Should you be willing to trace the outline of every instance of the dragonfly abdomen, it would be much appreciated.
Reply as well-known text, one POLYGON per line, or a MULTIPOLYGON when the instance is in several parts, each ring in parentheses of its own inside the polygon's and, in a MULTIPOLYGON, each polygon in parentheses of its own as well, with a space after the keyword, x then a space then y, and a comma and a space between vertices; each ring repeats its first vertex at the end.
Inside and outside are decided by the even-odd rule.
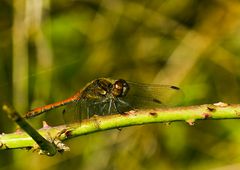
POLYGON ((73 102, 77 100, 78 100, 79 96, 80 95, 74 95, 74 96, 69 98, 62 101, 51 104, 41 107, 36 108, 28 112, 27 113, 25 116, 25 118, 31 118, 36 116, 40 114, 48 111, 65 105, 73 102))

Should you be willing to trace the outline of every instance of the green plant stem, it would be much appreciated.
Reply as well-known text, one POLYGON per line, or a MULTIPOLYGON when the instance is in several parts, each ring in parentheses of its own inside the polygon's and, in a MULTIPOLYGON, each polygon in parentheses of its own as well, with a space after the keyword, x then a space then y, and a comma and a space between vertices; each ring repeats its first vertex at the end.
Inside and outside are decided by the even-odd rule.
POLYGON ((4 111, 7 112, 8 116, 20 126, 25 132, 31 136, 34 141, 38 144, 40 148, 43 153, 49 156, 53 156, 57 153, 57 149, 56 149, 55 145, 47 140, 41 135, 23 118, 12 108, 6 105, 4 105, 3 108, 4 111))
MULTIPOLYGON (((48 126, 38 130, 39 133, 45 137, 49 137, 50 136, 59 140, 62 141, 75 137, 96 132, 101 131, 129 126, 139 125, 153 123, 158 123, 178 121, 186 121, 189 125, 193 125, 196 120, 219 119, 240 119, 240 104, 229 105, 224 103, 217 103, 215 104, 208 104, 196 106, 180 107, 170 108, 156 109, 140 110, 130 111, 124 114, 118 114, 106 116, 95 116, 87 120, 85 120, 80 123, 78 123, 53 127, 48 126)), ((32 148, 35 144, 34 140, 24 132, 16 132, 9 134, 4 134, 0 135, 0 149, 30 148, 32 148)))

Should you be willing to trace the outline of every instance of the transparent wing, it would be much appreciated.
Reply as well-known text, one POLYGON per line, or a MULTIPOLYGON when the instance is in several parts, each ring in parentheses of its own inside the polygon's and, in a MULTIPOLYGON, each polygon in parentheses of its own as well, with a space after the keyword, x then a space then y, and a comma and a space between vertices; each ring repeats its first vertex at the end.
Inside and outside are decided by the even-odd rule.
POLYGON ((169 85, 147 84, 128 82, 129 86, 129 91, 126 96, 122 97, 109 98, 105 97, 99 98, 91 98, 91 97, 78 100, 68 105, 65 111, 64 115, 64 119, 67 123, 70 122, 82 121, 84 119, 88 119, 94 115, 98 115, 102 116, 112 114, 118 113, 122 113, 136 108, 152 108, 175 105, 177 100, 176 99, 183 99, 183 92, 177 87, 169 85))
POLYGON ((67 106, 64 110, 64 120, 66 124, 77 122, 80 122, 85 119, 88 119, 94 115, 97 115, 102 116, 117 113, 124 112, 116 101, 112 99, 112 100, 105 98, 107 99, 95 99, 87 98, 89 99, 80 100, 72 103, 67 106))
POLYGON ((64 107, 62 112, 63 114, 63 119, 66 124, 77 122, 82 120, 80 118, 81 115, 79 114, 81 109, 80 108, 80 103, 78 102, 74 102, 76 101, 73 102, 68 104, 64 107))
POLYGON ((129 87, 129 91, 127 95, 123 98, 124 101, 128 103, 134 108, 148 108, 155 107, 172 106, 176 105, 183 97, 183 93, 178 87, 169 85, 149 84, 136 83, 128 81, 129 87))
POLYGON ((73 103, 67 105, 63 112, 63 117, 66 124, 77 122, 81 122, 82 120, 90 118, 94 113, 94 107, 92 107, 90 101, 86 100, 79 100, 72 102, 73 103))
MULTIPOLYGON (((85 118, 93 117, 91 116, 95 115, 99 115, 101 116, 118 113, 124 113, 122 112, 126 111, 126 106, 128 106, 128 104, 126 102, 122 101, 118 98, 106 98, 104 99, 98 99, 93 100, 89 99, 84 102, 86 106, 85 109, 81 109, 81 113, 89 116, 85 118)), ((128 110, 130 110, 129 108, 128 110)))

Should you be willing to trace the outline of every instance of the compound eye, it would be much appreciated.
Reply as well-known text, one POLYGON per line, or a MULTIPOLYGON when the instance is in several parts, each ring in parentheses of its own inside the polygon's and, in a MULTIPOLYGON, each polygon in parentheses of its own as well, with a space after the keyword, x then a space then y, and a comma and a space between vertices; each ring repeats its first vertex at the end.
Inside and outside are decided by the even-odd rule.
POLYGON ((125 80, 121 79, 117 80, 114 84, 113 93, 114 96, 122 97, 126 96, 127 93, 129 89, 129 86, 125 80))

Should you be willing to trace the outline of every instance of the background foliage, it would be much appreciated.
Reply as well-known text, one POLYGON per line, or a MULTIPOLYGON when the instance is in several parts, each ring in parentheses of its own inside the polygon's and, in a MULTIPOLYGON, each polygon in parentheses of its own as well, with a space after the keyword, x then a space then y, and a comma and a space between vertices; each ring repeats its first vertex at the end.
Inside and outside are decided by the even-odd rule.
MULTIPOLYGON (((240 50, 239 46, 240 38, 240 2, 236 0, 201 0, 157 0, 145 1, 105 0, 51 0, 11 0, 1 0, 0 5, 0 103, 12 103, 21 113, 25 113, 29 109, 69 97, 88 82, 98 77, 105 77, 122 78, 133 81, 151 83, 172 84, 180 86, 185 94, 185 99, 181 104, 187 105, 209 103, 221 101, 229 103, 239 103, 240 50)), ((72 151, 53 157, 41 156, 35 153, 20 150, 0 151, 0 169, 67 169, 86 169, 90 170, 115 169, 240 169, 240 163, 240 126, 238 120, 226 120, 224 121, 202 121, 191 127, 184 122, 174 123, 169 126, 158 124, 125 128, 121 131, 113 130, 80 137, 67 142, 72 151)), ((47 119, 50 125, 55 125, 63 122, 60 108, 55 111, 30 121, 38 129, 41 125, 41 121, 47 119)), ((0 132, 9 133, 15 130, 15 126, 2 111, 0 117, 0 132)))

